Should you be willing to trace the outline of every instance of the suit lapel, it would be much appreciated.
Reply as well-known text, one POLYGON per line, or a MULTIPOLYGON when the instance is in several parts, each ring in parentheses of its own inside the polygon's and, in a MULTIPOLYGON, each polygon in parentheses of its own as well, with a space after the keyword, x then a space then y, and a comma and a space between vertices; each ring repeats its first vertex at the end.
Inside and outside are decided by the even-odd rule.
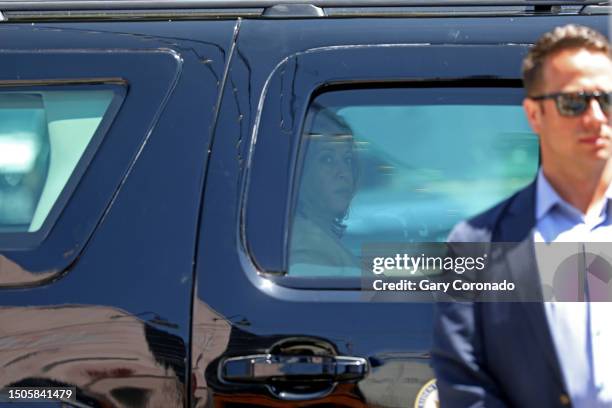
POLYGON ((540 282, 535 255, 533 240, 533 230, 535 226, 535 197, 536 185, 534 181, 526 188, 520 191, 509 204, 505 211, 501 215, 494 231, 493 242, 501 242, 507 245, 504 252, 506 264, 519 291, 519 295, 522 302, 542 301, 540 282))
POLYGON ((533 240, 533 230, 535 226, 535 202, 536 182, 534 181, 527 187, 519 192, 510 203, 500 218, 493 234, 493 242, 502 242, 509 246, 504 253, 506 264, 519 292, 520 302, 524 316, 518 316, 526 319, 539 347, 560 384, 564 384, 558 359, 545 312, 533 240))

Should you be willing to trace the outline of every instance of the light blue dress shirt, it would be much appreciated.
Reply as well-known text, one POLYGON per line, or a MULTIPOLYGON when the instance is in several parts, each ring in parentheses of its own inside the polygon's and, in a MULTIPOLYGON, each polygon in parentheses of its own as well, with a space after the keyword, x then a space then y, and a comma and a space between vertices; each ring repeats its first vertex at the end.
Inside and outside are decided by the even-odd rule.
MULTIPOLYGON (((574 408, 589 408, 612 407, 612 303, 604 302, 545 302, 545 310, 549 326, 569 395, 574 408)), ((562 199, 553 188, 540 170, 537 177, 535 214, 536 226, 534 233, 534 242, 576 242, 584 249, 587 242, 612 242, 612 186, 608 190, 603 201, 592 211, 586 215, 562 199)))

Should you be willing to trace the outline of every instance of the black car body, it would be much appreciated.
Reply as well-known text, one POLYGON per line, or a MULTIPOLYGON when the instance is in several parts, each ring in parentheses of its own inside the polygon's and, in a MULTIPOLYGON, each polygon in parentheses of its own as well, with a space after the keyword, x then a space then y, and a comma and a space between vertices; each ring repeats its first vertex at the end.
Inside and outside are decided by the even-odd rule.
MULTIPOLYGON (((608 33, 607 5, 545 1, 427 3, 318 1, 310 5, 267 2, 138 2, 118 0, 109 2, 0 2, 4 20, 0 24, 0 93, 30 101, 59 92, 97 92, 108 97, 98 126, 38 230, 6 224, 0 234, 0 384, 4 387, 76 387, 76 399, 66 406, 119 407, 236 406, 346 406, 399 407, 426 406, 435 388, 429 357, 432 316, 431 302, 373 301, 363 297, 359 278, 301 278, 288 275, 288 238, 300 157, 300 137, 310 102, 329 91, 417 90, 432 105, 448 92, 507 89, 514 104, 521 102, 520 62, 530 44, 544 32, 558 25, 578 22, 608 33)), ((447 216, 448 203, 431 201, 415 216, 436 219, 447 216)), ((407 239, 434 225, 408 222, 402 231, 407 239)), ((397 211, 411 204, 398 195, 392 206, 397 211)), ((446 147, 435 143, 430 150, 432 157, 446 147)), ((383 241, 389 229, 382 228, 373 235, 383 241)), ((363 160, 380 167, 380 163, 365 154, 363 160)), ((442 227, 435 239, 444 239, 442 227)))

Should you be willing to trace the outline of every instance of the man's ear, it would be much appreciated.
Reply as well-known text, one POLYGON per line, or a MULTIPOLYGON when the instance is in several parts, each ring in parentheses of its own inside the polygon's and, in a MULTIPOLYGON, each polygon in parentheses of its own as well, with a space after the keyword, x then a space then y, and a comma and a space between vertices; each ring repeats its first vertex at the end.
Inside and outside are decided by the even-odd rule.
POLYGON ((523 107, 528 121, 534 133, 539 134, 542 126, 542 116, 543 112, 541 104, 529 98, 525 98, 523 101, 523 107))

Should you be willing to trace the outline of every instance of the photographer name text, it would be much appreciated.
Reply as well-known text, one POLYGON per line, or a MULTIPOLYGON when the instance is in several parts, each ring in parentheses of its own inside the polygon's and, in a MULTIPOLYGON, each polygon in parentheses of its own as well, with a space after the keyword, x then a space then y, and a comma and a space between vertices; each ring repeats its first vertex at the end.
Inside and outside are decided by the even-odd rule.
POLYGON ((434 291, 447 293, 449 290, 458 291, 514 291, 515 287, 514 283, 504 280, 501 282, 470 282, 457 279, 451 282, 434 282, 426 279, 415 281, 407 279, 402 279, 398 281, 388 282, 381 279, 377 279, 372 282, 372 288, 376 291, 434 291))

